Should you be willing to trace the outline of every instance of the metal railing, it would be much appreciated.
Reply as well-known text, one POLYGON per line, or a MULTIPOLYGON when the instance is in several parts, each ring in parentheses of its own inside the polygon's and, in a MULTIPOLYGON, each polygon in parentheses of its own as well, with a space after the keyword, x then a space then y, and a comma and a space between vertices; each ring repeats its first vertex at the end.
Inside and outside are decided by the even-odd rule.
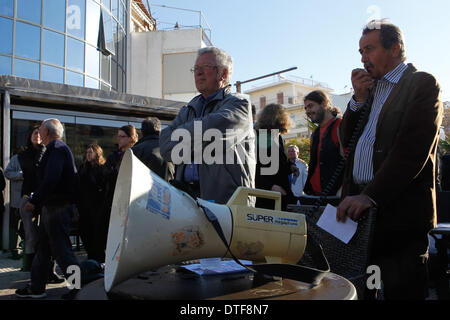
POLYGON ((172 18, 171 14, 166 15, 167 20, 172 19, 177 19, 173 22, 164 21, 157 17, 158 14, 155 14, 155 18, 157 25, 157 29, 161 30, 176 29, 199 28, 203 29, 203 40, 208 46, 212 46, 211 37, 211 28, 202 12, 203 11, 188 9, 180 8, 163 5, 156 4, 152 4, 151 6, 170 10, 174 10, 183 11, 187 13, 185 20, 183 17, 172 18), (167 25, 171 27, 161 27, 161 25, 167 25), (193 20, 193 16, 198 16, 198 17, 193 20), (184 19, 181 21, 178 19, 184 19))
POLYGON ((319 87, 332 90, 332 89, 327 83, 323 82, 316 81, 314 80, 292 75, 287 75, 283 76, 277 76, 273 77, 271 80, 264 81, 252 86, 252 89, 270 84, 272 84, 284 81, 290 81, 294 82, 311 87, 315 88, 319 87))

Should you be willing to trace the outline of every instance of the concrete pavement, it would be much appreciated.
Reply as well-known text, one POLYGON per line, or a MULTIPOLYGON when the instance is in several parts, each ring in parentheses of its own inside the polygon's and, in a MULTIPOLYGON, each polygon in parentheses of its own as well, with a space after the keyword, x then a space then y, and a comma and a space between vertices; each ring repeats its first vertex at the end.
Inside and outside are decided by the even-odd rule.
MULTIPOLYGON (((22 264, 22 260, 15 260, 9 257, 12 255, 8 252, 0 251, 0 300, 25 300, 15 297, 15 291, 16 289, 25 287, 30 281, 30 272, 24 272, 20 271, 22 264)), ((48 296, 42 300, 61 300, 61 296, 69 291, 65 282, 59 284, 48 284, 46 292, 48 296)), ((80 262, 86 259, 85 251, 81 250, 79 251, 74 251, 80 262)), ((35 301, 40 299, 31 299, 35 301)))

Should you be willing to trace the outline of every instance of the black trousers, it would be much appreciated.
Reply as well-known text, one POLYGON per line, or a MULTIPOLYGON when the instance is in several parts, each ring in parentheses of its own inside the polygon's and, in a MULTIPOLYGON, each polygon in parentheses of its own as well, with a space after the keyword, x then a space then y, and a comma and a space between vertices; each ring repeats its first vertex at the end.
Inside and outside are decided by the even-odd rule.
MULTIPOLYGON (((383 241, 383 246, 377 246, 376 241, 372 253, 371 264, 379 266, 381 273, 381 278, 383 285, 383 298, 387 300, 424 300, 428 295, 428 270, 427 266, 428 256, 428 238, 426 234, 413 238, 409 237, 391 238, 391 244, 389 247, 386 237, 383 241)), ((366 290, 366 299, 371 299, 380 293, 375 290, 366 290)))

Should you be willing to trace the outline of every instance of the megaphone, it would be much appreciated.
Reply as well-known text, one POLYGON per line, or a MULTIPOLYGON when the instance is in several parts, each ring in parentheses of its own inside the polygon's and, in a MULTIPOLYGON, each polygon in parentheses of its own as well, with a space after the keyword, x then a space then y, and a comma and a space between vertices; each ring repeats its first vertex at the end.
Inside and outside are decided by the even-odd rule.
POLYGON ((236 258, 260 262, 297 263, 304 253, 306 243, 306 223, 304 215, 281 211, 281 193, 240 187, 234 193, 226 205, 213 203, 200 198, 194 199, 186 193, 172 186, 152 171, 133 155, 132 150, 128 148, 123 157, 118 176, 114 195, 109 227, 106 252, 104 285, 106 293, 120 283, 138 274, 166 265, 204 258, 230 256, 230 250, 236 258), (263 197, 275 200, 275 211, 248 206, 249 197, 263 197), (206 216, 203 207, 214 213, 222 229, 225 240, 229 246, 225 245, 206 216))

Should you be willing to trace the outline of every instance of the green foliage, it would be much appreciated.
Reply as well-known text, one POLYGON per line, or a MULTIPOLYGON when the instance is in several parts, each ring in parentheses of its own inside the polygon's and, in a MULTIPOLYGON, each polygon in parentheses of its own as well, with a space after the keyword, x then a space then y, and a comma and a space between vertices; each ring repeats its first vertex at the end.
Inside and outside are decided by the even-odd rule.
POLYGON ((450 138, 448 138, 444 140, 439 140, 439 145, 441 154, 443 155, 449 153, 450 153, 450 138))
POLYGON ((304 118, 306 119, 308 126, 308 128, 310 132, 314 132, 319 126, 318 124, 314 123, 307 117, 304 118))

